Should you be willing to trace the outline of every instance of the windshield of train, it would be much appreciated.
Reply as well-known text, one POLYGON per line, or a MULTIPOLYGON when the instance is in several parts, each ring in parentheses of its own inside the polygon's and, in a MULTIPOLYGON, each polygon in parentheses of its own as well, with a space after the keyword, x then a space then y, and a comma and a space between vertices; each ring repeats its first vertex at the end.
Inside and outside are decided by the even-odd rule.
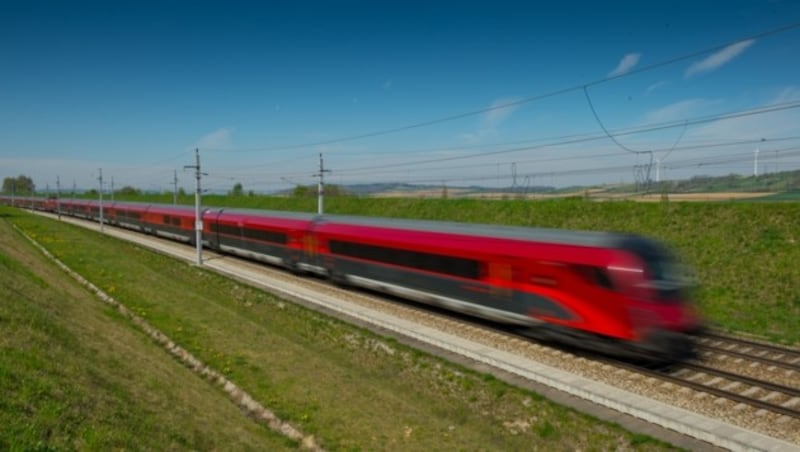
POLYGON ((656 242, 640 239, 634 239, 625 243, 624 248, 639 257, 644 265, 644 273, 646 281, 643 285, 648 288, 653 290, 656 299, 666 301, 684 299, 686 290, 696 284, 696 278, 690 267, 678 260, 667 248, 656 242))

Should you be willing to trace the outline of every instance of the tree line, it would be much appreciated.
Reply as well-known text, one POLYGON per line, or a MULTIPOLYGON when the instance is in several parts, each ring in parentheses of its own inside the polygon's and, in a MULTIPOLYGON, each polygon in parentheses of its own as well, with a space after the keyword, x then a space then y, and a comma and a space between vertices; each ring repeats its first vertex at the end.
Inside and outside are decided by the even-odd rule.
POLYGON ((3 194, 27 196, 35 194, 35 185, 33 181, 30 177, 24 175, 20 175, 16 177, 5 177, 3 181, 2 190, 3 194))

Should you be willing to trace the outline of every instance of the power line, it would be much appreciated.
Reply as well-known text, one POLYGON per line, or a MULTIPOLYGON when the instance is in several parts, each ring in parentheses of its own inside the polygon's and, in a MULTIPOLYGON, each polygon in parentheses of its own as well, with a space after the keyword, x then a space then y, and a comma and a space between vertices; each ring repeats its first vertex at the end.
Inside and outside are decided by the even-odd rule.
POLYGON ((641 154, 647 151, 637 151, 629 148, 625 146, 614 137, 614 135, 610 134, 606 127, 604 125, 596 111, 591 99, 589 95, 587 86, 583 86, 583 91, 588 104, 591 111, 596 121, 600 127, 607 137, 613 141, 617 146, 629 153, 637 154, 641 154))
MULTIPOLYGON (((515 160, 516 164, 534 163, 561 162, 577 160, 592 159, 623 156, 628 154, 624 152, 612 152, 610 153, 588 155, 578 155, 555 157, 540 158, 521 160, 515 160)), ((718 143, 699 144, 669 148, 669 152, 694 150, 733 146, 739 146, 749 144, 762 143, 762 138, 755 139, 739 140, 730 142, 718 143)), ((414 168, 415 172, 484 168, 486 167, 486 163, 478 163, 476 164, 444 167, 414 168)), ((399 169, 395 168, 382 171, 360 171, 346 170, 338 171, 338 175, 346 175, 351 176, 361 174, 366 172, 371 175, 398 173, 408 171, 408 169, 399 169)), ((770 138, 768 142, 776 142, 796 140, 800 140, 800 136, 770 138)), ((653 152, 658 152, 666 149, 653 149, 653 152)))
MULTIPOLYGON (((340 174, 350 174, 356 172, 372 172, 376 170, 384 170, 391 168, 413 167, 433 163, 440 163, 506 154, 558 146, 583 143, 605 139, 607 135, 579 135, 569 135, 567 139, 530 146, 526 146, 462 155, 433 158, 388 164, 372 165, 348 169, 336 170, 340 174)), ((620 136, 652 132, 677 127, 683 127, 711 122, 738 118, 792 109, 800 108, 800 101, 791 101, 714 115, 703 116, 681 121, 674 121, 634 127, 629 129, 624 129, 613 134, 620 136)))
MULTIPOLYGON (((598 167, 563 170, 551 170, 532 173, 522 173, 518 171, 517 178, 525 181, 526 186, 531 185, 529 181, 546 177, 558 177, 574 175, 610 174, 631 171, 631 165, 627 164, 608 167, 598 167)), ((764 142, 763 138, 706 143, 677 146, 680 139, 676 140, 670 148, 653 149, 653 152, 668 150, 670 152, 682 152, 694 150, 720 148, 745 145, 764 142)), ((434 183, 464 181, 481 181, 502 179, 509 176, 505 172, 503 176, 460 176, 448 178, 444 180, 439 176, 409 180, 405 179, 405 183, 434 183)), ((602 154, 596 154, 588 157, 580 155, 576 156, 538 158, 514 161, 517 167, 522 164, 577 160, 589 158, 595 159, 609 157, 614 157, 628 154, 623 152, 613 152, 602 154)), ((714 159, 723 159, 733 156, 749 158, 749 152, 738 154, 730 154, 679 161, 674 164, 684 168, 695 166, 701 166, 718 165, 714 159)), ((423 172, 449 170, 480 169, 485 171, 486 163, 478 164, 457 166, 421 168, 414 168, 413 172, 416 176, 423 172)), ((259 179, 247 181, 248 184, 269 187, 277 187, 283 185, 273 180, 264 180, 265 173, 258 173, 259 179)), ((408 169, 389 169, 369 172, 370 176, 395 174, 412 171, 408 169)), ((767 142, 773 143, 788 142, 800 140, 800 136, 770 137, 767 142)), ((337 172, 339 179, 356 177, 363 172, 342 170, 337 172)), ((770 155, 773 160, 778 159, 771 154, 781 152, 792 147, 769 150, 770 155)), ((665 169, 675 169, 675 166, 666 166, 665 169)), ((784 154, 780 156, 781 160, 789 156, 784 154)), ((300 175, 306 176, 307 172, 300 175)), ((509 163, 501 163, 505 166, 509 163)))
MULTIPOLYGON (((627 172, 631 169, 631 165, 613 165, 615 166, 549 171, 530 172, 520 176, 533 179, 537 178, 552 177, 598 175, 627 172)), ((752 158, 751 152, 729 155, 714 156, 676 161, 666 168, 671 169, 678 169, 708 166, 715 166, 735 162, 749 162, 752 158)), ((460 181, 478 182, 497 179, 497 176, 459 176, 449 178, 411 179, 403 182, 411 184, 440 184, 444 182, 450 183, 460 181)), ((778 150, 783 153, 780 159, 784 158, 800 156, 800 147, 789 147, 778 150)))
POLYGON ((587 88, 652 70, 686 60, 718 51, 735 44, 779 34, 800 27, 800 21, 786 25, 770 29, 713 46, 698 50, 655 63, 631 70, 625 73, 592 81, 582 84, 556 90, 547 93, 529 96, 518 100, 501 104, 407 125, 370 132, 319 141, 243 150, 228 150, 225 152, 262 152, 306 148, 357 140, 396 133, 414 129, 426 127, 482 114, 488 112, 538 101, 587 88))

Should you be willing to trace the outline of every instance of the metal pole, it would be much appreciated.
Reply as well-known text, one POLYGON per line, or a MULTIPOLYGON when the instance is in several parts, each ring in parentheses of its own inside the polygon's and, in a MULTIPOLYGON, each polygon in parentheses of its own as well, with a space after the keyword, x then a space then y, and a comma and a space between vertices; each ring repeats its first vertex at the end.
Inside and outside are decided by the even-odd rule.
POLYGON ((104 232, 103 204, 103 188, 102 167, 99 170, 99 212, 100 230, 104 232))
POLYGON ((174 176, 173 183, 174 187, 173 194, 173 204, 177 206, 177 185, 178 181, 177 176, 177 170, 174 170, 174 176))
POLYGON ((57 176, 57 182, 56 180, 57 190, 56 198, 57 208, 57 214, 58 220, 61 220, 60 196, 60 178, 61 177, 57 176))
POLYGON ((196 148, 196 165, 192 166, 188 165, 183 168, 190 168, 196 170, 196 182, 195 205, 195 235, 197 258, 197 264, 198 266, 202 265, 202 236, 203 224, 201 214, 201 170, 199 153, 199 149, 196 148))
POLYGON ((661 159, 656 158, 656 183, 660 183, 660 177, 661 159))
POLYGON ((321 216, 324 212, 323 206, 324 202, 324 173, 331 171, 324 169, 323 159, 322 152, 319 155, 319 173, 313 176, 319 177, 318 184, 318 208, 317 213, 321 216))
POLYGON ((322 152, 319 155, 319 165, 320 170, 318 184, 318 208, 317 212, 320 216, 323 214, 324 192, 324 184, 323 161, 322 152))

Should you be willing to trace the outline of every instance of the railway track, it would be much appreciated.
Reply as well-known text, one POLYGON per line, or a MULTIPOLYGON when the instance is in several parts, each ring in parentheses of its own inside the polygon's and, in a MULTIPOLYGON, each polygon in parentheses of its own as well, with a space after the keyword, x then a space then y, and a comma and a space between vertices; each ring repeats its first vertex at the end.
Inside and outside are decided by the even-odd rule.
POLYGON ((666 381, 732 401, 800 420, 800 350, 718 333, 710 332, 698 338, 698 348, 703 359, 696 363, 684 363, 668 370, 643 370, 651 375, 666 381))
POLYGON ((800 350, 783 347, 776 345, 712 332, 705 334, 698 339, 698 348, 705 360, 718 359, 725 357, 742 360, 749 360, 767 366, 768 370, 781 369, 797 373, 798 383, 800 385, 800 350))
POLYGON ((615 363, 616 366, 620 366, 641 374, 717 397, 717 403, 721 403, 726 400, 800 420, 800 389, 728 371, 718 369, 707 365, 695 363, 684 363, 668 369, 647 369, 624 363, 615 363))
POLYGON ((687 362, 663 366, 650 367, 614 359, 601 359, 614 367, 623 368, 631 372, 695 391, 700 394, 708 394, 714 397, 717 404, 723 404, 726 400, 735 403, 735 409, 742 409, 747 406, 795 419, 800 421, 800 350, 713 332, 708 332, 697 338, 697 346, 701 359, 695 362, 687 362))

